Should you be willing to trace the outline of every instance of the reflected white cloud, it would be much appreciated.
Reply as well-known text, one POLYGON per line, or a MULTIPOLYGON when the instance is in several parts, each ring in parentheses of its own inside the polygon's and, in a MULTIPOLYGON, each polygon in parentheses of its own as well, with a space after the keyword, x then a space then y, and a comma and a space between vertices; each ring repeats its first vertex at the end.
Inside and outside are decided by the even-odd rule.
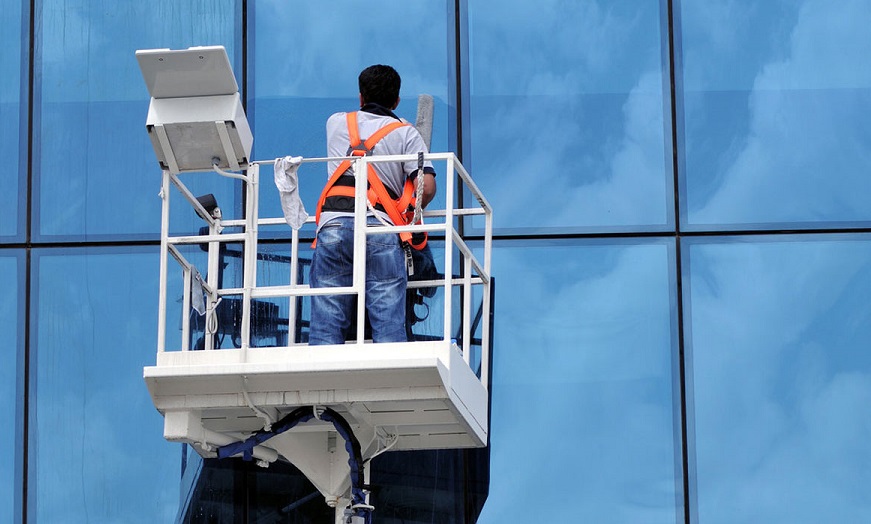
POLYGON ((638 83, 638 72, 660 68, 660 29, 658 7, 651 3, 643 5, 602 1, 569 2, 549 0, 539 2, 484 0, 470 6, 469 19, 471 84, 472 96, 539 95, 558 96, 597 93, 625 93, 638 83))
POLYGON ((258 1, 254 6, 256 19, 254 75, 257 97, 277 97, 300 96, 310 98, 357 97, 357 75, 365 66, 383 62, 395 67, 402 77, 404 93, 428 93, 441 97, 446 97, 445 82, 449 49, 447 39, 448 19, 445 2, 433 0, 410 2, 395 0, 378 2, 363 8, 359 2, 348 0, 329 2, 288 2, 281 0, 258 1))
POLYGON ((557 522, 570 516, 577 522, 672 522, 676 519, 674 458, 676 450, 673 430, 668 253, 666 245, 596 245, 498 249, 494 271, 498 282, 493 385, 491 492, 480 522, 557 522), (524 500, 535 500, 535 504, 517 504, 524 500))
POLYGON ((871 360, 865 354, 871 331, 865 298, 871 290, 871 275, 868 271, 871 249, 867 243, 833 242, 755 244, 695 245, 690 249, 691 321, 699 515, 704 522, 858 522, 871 518, 871 508, 862 505, 861 487, 870 481, 867 466, 871 456, 866 444, 871 434, 871 417, 863 407, 871 396, 871 360))
MULTIPOLYGON (((746 102, 747 114, 746 128, 731 137, 731 146, 704 152, 714 158, 689 158, 690 221, 697 224, 851 220, 867 220, 871 179, 866 175, 871 162, 867 147, 871 132, 864 116, 871 107, 871 71, 862 66, 871 52, 871 39, 867 39, 867 23, 871 18, 871 3, 855 0, 839 3, 837 10, 823 0, 808 0, 791 7, 795 24, 782 32, 770 31, 770 38, 780 38, 780 44, 754 49, 749 64, 738 64, 738 75, 755 74, 746 102)), ((713 98, 694 109, 691 95, 688 99, 688 156, 705 142, 705 126, 718 126, 718 117, 728 123, 733 116, 716 111, 713 98), (703 110, 714 111, 712 118, 697 129, 703 110)), ((692 41, 686 64, 687 75, 694 78, 707 73, 710 64, 723 64, 711 58, 742 50, 718 47, 724 44, 714 38, 692 41)), ((729 89, 729 81, 702 79, 690 81, 707 89, 729 89)), ((741 15, 726 18, 739 23, 741 15)), ((693 25, 704 22, 691 18, 693 25)))
POLYGON ((496 227, 602 227, 668 223, 671 206, 671 185, 665 121, 659 13, 653 4, 642 8, 600 2, 554 3, 551 10, 535 3, 517 2, 506 8, 475 7, 470 15, 473 173, 497 210, 496 227), (507 62, 492 57, 511 57, 507 62))

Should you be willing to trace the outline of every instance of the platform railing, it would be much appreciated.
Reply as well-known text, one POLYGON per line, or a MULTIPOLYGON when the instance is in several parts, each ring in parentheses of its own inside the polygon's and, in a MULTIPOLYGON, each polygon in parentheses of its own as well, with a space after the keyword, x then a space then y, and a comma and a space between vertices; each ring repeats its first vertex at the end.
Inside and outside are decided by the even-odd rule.
MULTIPOLYGON (((365 176, 355 178, 354 261, 352 285, 346 287, 314 288, 299 283, 300 232, 292 228, 290 262, 290 284, 282 286, 257 286, 258 231, 260 226, 286 225, 284 217, 259 218, 260 166, 272 166, 275 161, 252 162, 244 173, 231 173, 216 169, 217 174, 239 179, 245 184, 245 213, 241 219, 227 220, 212 217, 182 182, 181 176, 164 170, 161 191, 162 205, 158 353, 166 352, 168 264, 170 255, 182 269, 183 287, 181 352, 190 350, 192 283, 203 272, 184 257, 178 246, 208 244, 207 280, 202 281, 206 305, 204 349, 213 351, 217 306, 224 296, 241 296, 241 361, 246 363, 251 341, 252 300, 268 298, 289 298, 288 332, 292 333, 298 318, 296 297, 332 294, 354 294, 358 300, 355 345, 364 345, 365 305, 365 236, 373 234, 396 234, 403 231, 444 235, 443 280, 409 281, 408 288, 441 287, 444 292, 443 342, 450 343, 452 339, 453 288, 461 288, 461 352, 467 365, 471 365, 473 286, 481 287, 481 383, 489 384, 492 226, 492 208, 469 174, 453 153, 428 153, 424 159, 446 165, 444 180, 445 210, 424 210, 425 224, 396 226, 366 226, 367 207, 366 202, 367 182, 365 176), (208 224, 208 235, 169 236, 170 196, 171 186, 175 186, 182 196, 208 224), (221 288, 218 280, 220 244, 243 242, 242 263, 242 287, 221 288), (476 215, 484 217, 483 249, 479 258, 455 228, 456 219, 476 215), (454 207, 461 200, 458 193, 466 189, 475 201, 454 207), (458 254, 459 278, 453 274, 454 254, 458 254), (241 228, 243 232, 222 234, 222 229, 241 228)), ((418 161, 417 155, 384 155, 347 158, 354 161, 354 173, 366 173, 369 163, 418 161)), ((346 158, 303 158, 301 163, 323 163, 346 158)), ((306 179, 300 176, 300 184, 317 184, 320 190, 324 178, 306 179)), ((286 349, 294 349, 292 341, 286 349)))

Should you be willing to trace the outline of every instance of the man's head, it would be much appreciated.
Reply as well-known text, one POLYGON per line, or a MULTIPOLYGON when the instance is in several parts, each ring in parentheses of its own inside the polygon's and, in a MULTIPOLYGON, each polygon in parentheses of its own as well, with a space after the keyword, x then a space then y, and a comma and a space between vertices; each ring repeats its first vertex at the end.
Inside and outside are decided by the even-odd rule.
POLYGON ((361 72, 358 78, 359 90, 361 98, 361 104, 371 103, 375 103, 393 110, 398 105, 401 79, 398 73, 391 66, 383 65, 372 65, 361 72))

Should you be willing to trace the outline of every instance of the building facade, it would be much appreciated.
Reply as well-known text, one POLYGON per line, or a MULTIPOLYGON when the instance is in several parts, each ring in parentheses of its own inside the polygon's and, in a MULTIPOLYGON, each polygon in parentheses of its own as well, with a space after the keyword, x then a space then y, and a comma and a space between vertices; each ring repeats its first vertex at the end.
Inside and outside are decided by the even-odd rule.
MULTIPOLYGON (((332 112, 356 108, 358 71, 373 63, 393 64, 404 78, 398 113, 413 120, 417 93, 435 96, 433 151, 456 151, 495 209, 495 312, 490 445, 485 451, 380 456, 373 477, 382 484, 379 522, 800 523, 871 521, 871 306, 871 74, 870 3, 865 0, 547 0, 291 1, 271 0, 7 0, 0 16, 0 372, 0 522, 328 522, 322 501, 291 466, 259 470, 244 464, 203 462, 181 446, 163 441, 161 420, 142 381, 142 367, 154 363, 158 302, 159 173, 144 126, 149 99, 133 54, 137 49, 224 45, 230 54, 254 134, 254 157, 324 156, 324 122, 332 112)), ((227 212, 238 212, 243 199, 234 181, 195 187, 214 194, 227 212)), ((303 199, 312 210, 321 182, 303 186, 303 199)), ((196 217, 179 215, 173 224, 181 230, 199 228, 196 217)), ((463 223, 465 236, 480 239, 481 223, 463 223)), ((263 194, 261 207, 275 212, 280 204, 263 194)))

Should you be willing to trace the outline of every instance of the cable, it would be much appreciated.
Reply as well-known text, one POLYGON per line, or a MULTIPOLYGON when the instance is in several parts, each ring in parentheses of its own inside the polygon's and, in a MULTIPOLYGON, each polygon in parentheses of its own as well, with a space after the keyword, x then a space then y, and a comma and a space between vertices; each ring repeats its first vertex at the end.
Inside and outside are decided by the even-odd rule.
POLYGON ((271 430, 261 430, 256 432, 243 441, 221 446, 216 449, 217 457, 221 459, 241 454, 243 459, 247 461, 253 460, 253 448, 275 436, 291 429, 297 425, 308 421, 314 418, 332 423, 338 433, 345 441, 345 447, 349 457, 348 463, 350 468, 351 490, 352 499, 350 507, 354 515, 364 518, 366 524, 371 524, 371 512, 374 508, 366 503, 366 488, 364 484, 364 464, 360 445, 350 425, 339 413, 328 407, 304 406, 296 409, 273 425, 271 430))

